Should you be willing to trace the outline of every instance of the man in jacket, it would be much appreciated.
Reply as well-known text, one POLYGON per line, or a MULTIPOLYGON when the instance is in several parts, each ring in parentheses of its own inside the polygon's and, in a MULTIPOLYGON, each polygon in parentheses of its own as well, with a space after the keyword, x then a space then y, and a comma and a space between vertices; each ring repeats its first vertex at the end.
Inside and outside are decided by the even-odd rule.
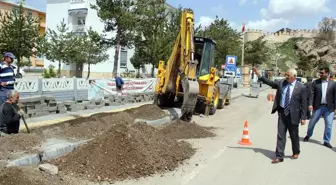
POLYGON ((285 79, 278 81, 272 81, 260 75, 256 68, 252 68, 262 82, 277 90, 273 106, 271 113, 278 112, 278 132, 277 137, 276 156, 271 162, 275 164, 284 161, 284 153, 286 141, 286 134, 288 129, 290 135, 292 146, 293 156, 292 154, 291 159, 298 159, 300 153, 299 132, 299 124, 304 125, 306 121, 307 105, 307 96, 306 87, 301 83, 296 81, 297 71, 293 69, 288 70, 285 74, 285 79))
POLYGON ((7 98, 7 95, 10 90, 14 90, 15 76, 14 69, 12 65, 11 65, 15 57, 12 53, 8 52, 7 52, 5 53, 4 54, 4 60, 0 65, 0 105, 6 102, 7 98))
POLYGON ((306 137, 304 139, 305 142, 308 142, 310 138, 313 134, 314 128, 316 124, 319 120, 322 115, 325 122, 324 139, 323 137, 324 142, 324 146, 329 147, 327 148, 332 148, 330 141, 332 133, 332 128, 334 115, 336 111, 336 86, 335 82, 329 79, 330 71, 329 67, 324 67, 320 69, 320 79, 316 80, 312 83, 312 87, 309 100, 309 110, 313 112, 312 117, 310 120, 308 128, 306 137))
POLYGON ((114 75, 116 85, 117 95, 118 93, 122 94, 122 90, 124 83, 123 79, 117 75, 114 75))
POLYGON ((6 102, 1 105, 0 108, 0 136, 4 136, 10 134, 15 134, 19 132, 20 121, 22 113, 22 112, 17 110, 16 105, 19 100, 19 92, 18 92, 14 90, 11 90, 7 92, 7 98, 6 102))

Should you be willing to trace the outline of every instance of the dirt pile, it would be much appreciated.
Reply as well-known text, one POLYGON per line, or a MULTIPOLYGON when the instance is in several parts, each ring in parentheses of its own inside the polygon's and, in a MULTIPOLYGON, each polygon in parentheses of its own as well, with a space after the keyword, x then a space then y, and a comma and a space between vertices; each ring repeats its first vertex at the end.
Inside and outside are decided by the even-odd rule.
POLYGON ((35 169, 27 167, 9 167, 11 168, 6 168, 2 171, 0 171, 0 185, 59 185, 64 184, 64 182, 56 176, 52 176, 48 174, 41 172, 37 169, 35 169))
POLYGON ((37 134, 33 133, 29 134, 20 133, 18 134, 11 135, 4 137, 0 137, 0 159, 11 159, 13 154, 23 152, 23 151, 27 152, 34 151, 34 148, 40 147, 41 144, 43 140, 43 138, 37 134))
POLYGON ((175 139, 183 139, 202 138, 212 137, 216 136, 211 130, 215 128, 211 127, 205 127, 195 124, 197 123, 191 122, 192 123, 185 122, 181 120, 178 120, 166 125, 161 129, 158 131, 162 134, 175 139))
POLYGON ((42 127, 34 131, 35 132, 43 135, 46 137, 55 137, 73 139, 89 139, 101 135, 111 128, 115 124, 133 124, 134 120, 128 113, 124 112, 119 112, 117 113, 104 113, 93 115, 89 117, 85 118, 80 118, 50 126, 46 127, 42 127))
POLYGON ((129 109, 125 111, 130 114, 133 118, 138 119, 153 120, 162 118, 167 115, 166 114, 161 108, 156 105, 152 104, 146 104, 148 105, 143 105, 137 108, 129 109))
POLYGON ((182 161, 191 157, 195 151, 188 142, 179 142, 171 138, 168 138, 160 134, 155 128, 143 123, 138 123, 131 125, 120 124, 116 125, 103 135, 94 139, 87 144, 80 147, 73 152, 52 162, 57 165, 61 171, 78 175, 82 177, 86 177, 94 181, 110 181, 123 180, 129 178, 137 178, 168 170, 174 170, 182 161))

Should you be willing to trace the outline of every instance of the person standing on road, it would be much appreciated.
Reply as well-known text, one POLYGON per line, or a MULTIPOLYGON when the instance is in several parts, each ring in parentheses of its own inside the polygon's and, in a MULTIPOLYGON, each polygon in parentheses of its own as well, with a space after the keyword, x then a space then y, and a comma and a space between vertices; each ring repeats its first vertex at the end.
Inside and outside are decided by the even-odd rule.
MULTIPOLYGON (((310 95, 312 90, 312 84, 313 78, 311 77, 307 77, 307 83, 306 81, 305 85, 307 89, 307 101, 309 102, 310 95)), ((307 119, 310 119, 311 117, 311 112, 308 108, 307 117, 307 119)))
POLYGON ((308 142, 310 138, 313 134, 314 127, 319 120, 322 115, 325 121, 324 142, 324 146, 329 147, 327 148, 332 148, 330 142, 332 131, 333 120, 336 110, 336 83, 327 78, 329 78, 330 71, 328 67, 320 68, 320 79, 316 80, 312 83, 312 87, 309 100, 309 110, 314 112, 313 113, 309 123, 306 137, 304 138, 304 142, 308 142))
POLYGON ((275 98, 273 106, 271 113, 278 112, 278 123, 277 144, 275 153, 276 157, 272 161, 272 163, 276 163, 283 162, 284 158, 284 153, 286 141, 286 134, 288 129, 290 135, 292 146, 293 156, 292 154, 291 159, 298 159, 300 153, 299 132, 299 123, 304 126, 306 121, 307 106, 307 94, 306 87, 301 83, 296 81, 297 71, 293 69, 288 70, 285 74, 285 79, 278 81, 272 81, 260 75, 257 69, 254 67, 253 69, 261 81, 274 89, 277 89, 275 98))
POLYGON ((7 92, 7 99, 5 103, 0 106, 0 136, 4 136, 10 134, 16 134, 19 132, 20 120, 23 113, 16 108, 17 103, 18 105, 19 97, 19 92, 14 90, 11 90, 7 92))
POLYGON ((118 93, 122 94, 122 90, 124 83, 123 79, 119 76, 115 74, 114 76, 116 85, 117 94, 120 94, 118 93))
POLYGON ((12 65, 13 61, 15 58, 15 57, 11 52, 7 52, 5 53, 4 54, 4 60, 0 65, 0 99, 1 103, 0 105, 6 102, 7 98, 7 94, 9 90, 14 90, 15 76, 14 69, 12 65))

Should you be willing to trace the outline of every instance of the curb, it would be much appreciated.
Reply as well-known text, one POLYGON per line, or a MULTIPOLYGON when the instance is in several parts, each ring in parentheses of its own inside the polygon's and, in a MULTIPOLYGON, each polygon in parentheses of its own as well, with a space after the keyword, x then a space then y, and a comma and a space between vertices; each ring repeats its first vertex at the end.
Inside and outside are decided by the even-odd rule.
MULTIPOLYGON (((14 160, 9 160, 11 161, 7 162, 7 167, 12 166, 35 166, 40 164, 45 161, 55 159, 60 157, 73 151, 80 146, 85 144, 92 139, 88 139, 90 140, 85 140, 77 142, 70 142, 68 141, 60 142, 46 146, 44 150, 40 150, 40 151, 34 154, 29 154, 27 155, 14 160)), ((152 126, 164 125, 176 119, 174 116, 170 115, 156 120, 151 120, 137 119, 133 122, 135 123, 144 122, 152 126)))

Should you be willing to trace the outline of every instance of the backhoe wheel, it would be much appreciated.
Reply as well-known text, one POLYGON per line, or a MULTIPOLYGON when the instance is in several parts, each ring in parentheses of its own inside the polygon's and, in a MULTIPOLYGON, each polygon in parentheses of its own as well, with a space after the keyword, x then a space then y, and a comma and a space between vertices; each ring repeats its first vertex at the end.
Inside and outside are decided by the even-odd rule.
POLYGON ((210 108, 209 115, 214 115, 216 112, 217 106, 218 108, 219 100, 220 93, 219 90, 219 82, 216 82, 214 87, 212 99, 212 104, 211 102, 210 108))
POLYGON ((217 109, 223 109, 224 108, 226 103, 225 103, 227 99, 227 95, 223 98, 225 99, 219 99, 219 100, 218 104, 217 109))

